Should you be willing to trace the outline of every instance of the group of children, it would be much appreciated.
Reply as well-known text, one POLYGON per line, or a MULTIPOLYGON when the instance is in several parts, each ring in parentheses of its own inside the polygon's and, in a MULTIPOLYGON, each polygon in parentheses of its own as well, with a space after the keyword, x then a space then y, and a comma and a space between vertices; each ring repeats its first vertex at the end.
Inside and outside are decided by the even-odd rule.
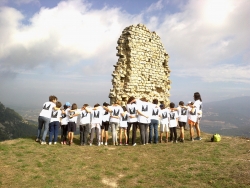
POLYGON ((127 102, 126 106, 121 106, 121 101, 117 100, 114 104, 110 105, 108 103, 104 102, 102 106, 100 104, 96 104, 92 107, 85 103, 79 110, 75 103, 71 105, 68 101, 62 107, 61 102, 57 101, 57 97, 53 96, 49 96, 49 102, 43 103, 43 108, 38 118, 38 129, 36 141, 40 141, 42 145, 47 143, 45 141, 48 130, 49 132, 49 145, 57 143, 57 139, 60 126, 61 128, 61 144, 66 144, 70 145, 73 143, 74 133, 76 130, 77 122, 79 122, 80 136, 80 145, 92 145, 95 137, 97 146, 104 145, 108 145, 109 134, 109 128, 111 128, 113 145, 129 145, 131 127, 132 129, 132 145, 136 146, 136 135, 138 127, 140 131, 140 141, 142 145, 150 143, 158 144, 158 127, 160 123, 160 137, 159 141, 163 143, 163 134, 166 134, 165 142, 169 142, 177 143, 177 127, 180 126, 180 134, 179 138, 180 142, 184 142, 184 129, 187 122, 190 127, 190 140, 201 140, 200 133, 199 124, 202 114, 202 101, 199 93, 197 91, 194 95, 194 103, 190 101, 186 106, 183 101, 179 101, 179 106, 176 108, 174 103, 170 103, 170 107, 167 107, 163 104, 159 104, 157 99, 154 99, 151 104, 145 97, 136 100, 134 97, 130 97, 127 102), (194 126, 197 132, 197 137, 194 139, 194 126), (119 143, 117 134, 119 129, 119 143), (41 133, 44 126, 43 136, 41 133))

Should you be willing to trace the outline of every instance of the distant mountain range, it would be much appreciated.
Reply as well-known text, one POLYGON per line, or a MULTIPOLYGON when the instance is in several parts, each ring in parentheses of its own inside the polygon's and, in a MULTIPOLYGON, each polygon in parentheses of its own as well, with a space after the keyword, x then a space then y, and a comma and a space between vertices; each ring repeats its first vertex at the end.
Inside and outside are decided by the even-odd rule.
MULTIPOLYGON (((203 101, 203 116, 200 125, 201 131, 213 134, 218 133, 222 135, 233 136, 238 136, 250 138, 250 96, 246 96, 220 101, 207 103, 203 101)), ((12 107, 13 109, 6 107, 0 102, 0 141, 22 137, 28 137, 35 136, 37 129, 37 119, 41 109, 37 109, 23 108, 12 107), (16 111, 12 110, 15 109, 16 111)), ((78 128, 76 132, 79 132, 78 128)))
POLYGON ((235 136, 239 136, 246 137, 250 138, 250 113, 249 115, 250 109, 250 96, 244 96, 216 102, 205 103, 204 101, 203 106, 203 115, 202 120, 200 126, 202 131, 210 133, 218 133, 222 135, 235 136))

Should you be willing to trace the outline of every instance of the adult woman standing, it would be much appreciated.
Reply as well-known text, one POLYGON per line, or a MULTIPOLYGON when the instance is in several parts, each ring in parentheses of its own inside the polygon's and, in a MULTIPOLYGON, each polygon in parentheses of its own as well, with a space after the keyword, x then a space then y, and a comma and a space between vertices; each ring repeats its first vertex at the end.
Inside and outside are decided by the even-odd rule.
POLYGON ((199 92, 195 92, 194 94, 194 98, 195 102, 194 101, 193 107, 195 107, 197 114, 197 120, 195 124, 196 131, 197 133, 197 137, 193 139, 196 140, 200 140, 202 139, 200 135, 200 126, 199 126, 202 115, 202 101, 201 96, 199 92))

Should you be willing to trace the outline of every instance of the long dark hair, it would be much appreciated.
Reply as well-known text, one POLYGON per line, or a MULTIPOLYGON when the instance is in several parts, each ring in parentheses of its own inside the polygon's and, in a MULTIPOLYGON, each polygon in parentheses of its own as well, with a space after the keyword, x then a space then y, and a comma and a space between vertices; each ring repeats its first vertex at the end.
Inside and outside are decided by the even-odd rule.
POLYGON ((127 104, 128 104, 133 100, 136 98, 132 96, 128 99, 127 104))
POLYGON ((198 100, 202 101, 201 96, 199 92, 195 92, 194 95, 194 99, 195 101, 198 100))

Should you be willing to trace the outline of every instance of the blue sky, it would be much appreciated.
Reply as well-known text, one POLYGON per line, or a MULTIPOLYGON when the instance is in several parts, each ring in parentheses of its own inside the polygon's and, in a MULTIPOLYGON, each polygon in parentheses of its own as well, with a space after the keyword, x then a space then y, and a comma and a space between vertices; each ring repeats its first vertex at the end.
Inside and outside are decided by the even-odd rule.
POLYGON ((199 90, 204 102, 217 101, 242 96, 250 96, 250 21, 250 1, 246 0, 130 0, 67 0, 63 1, 55 0, 0 0, 0 102, 7 106, 9 105, 39 107, 47 100, 49 95, 53 94, 57 96, 61 102, 75 102, 80 105, 87 103, 91 104, 109 102, 108 94, 112 87, 111 83, 113 66, 117 61, 116 52, 117 40, 125 27, 135 24, 142 23, 151 31, 155 31, 161 37, 161 41, 170 57, 169 64, 171 71, 170 80, 172 81, 170 93, 170 100, 175 102, 192 100, 193 93, 199 90))

